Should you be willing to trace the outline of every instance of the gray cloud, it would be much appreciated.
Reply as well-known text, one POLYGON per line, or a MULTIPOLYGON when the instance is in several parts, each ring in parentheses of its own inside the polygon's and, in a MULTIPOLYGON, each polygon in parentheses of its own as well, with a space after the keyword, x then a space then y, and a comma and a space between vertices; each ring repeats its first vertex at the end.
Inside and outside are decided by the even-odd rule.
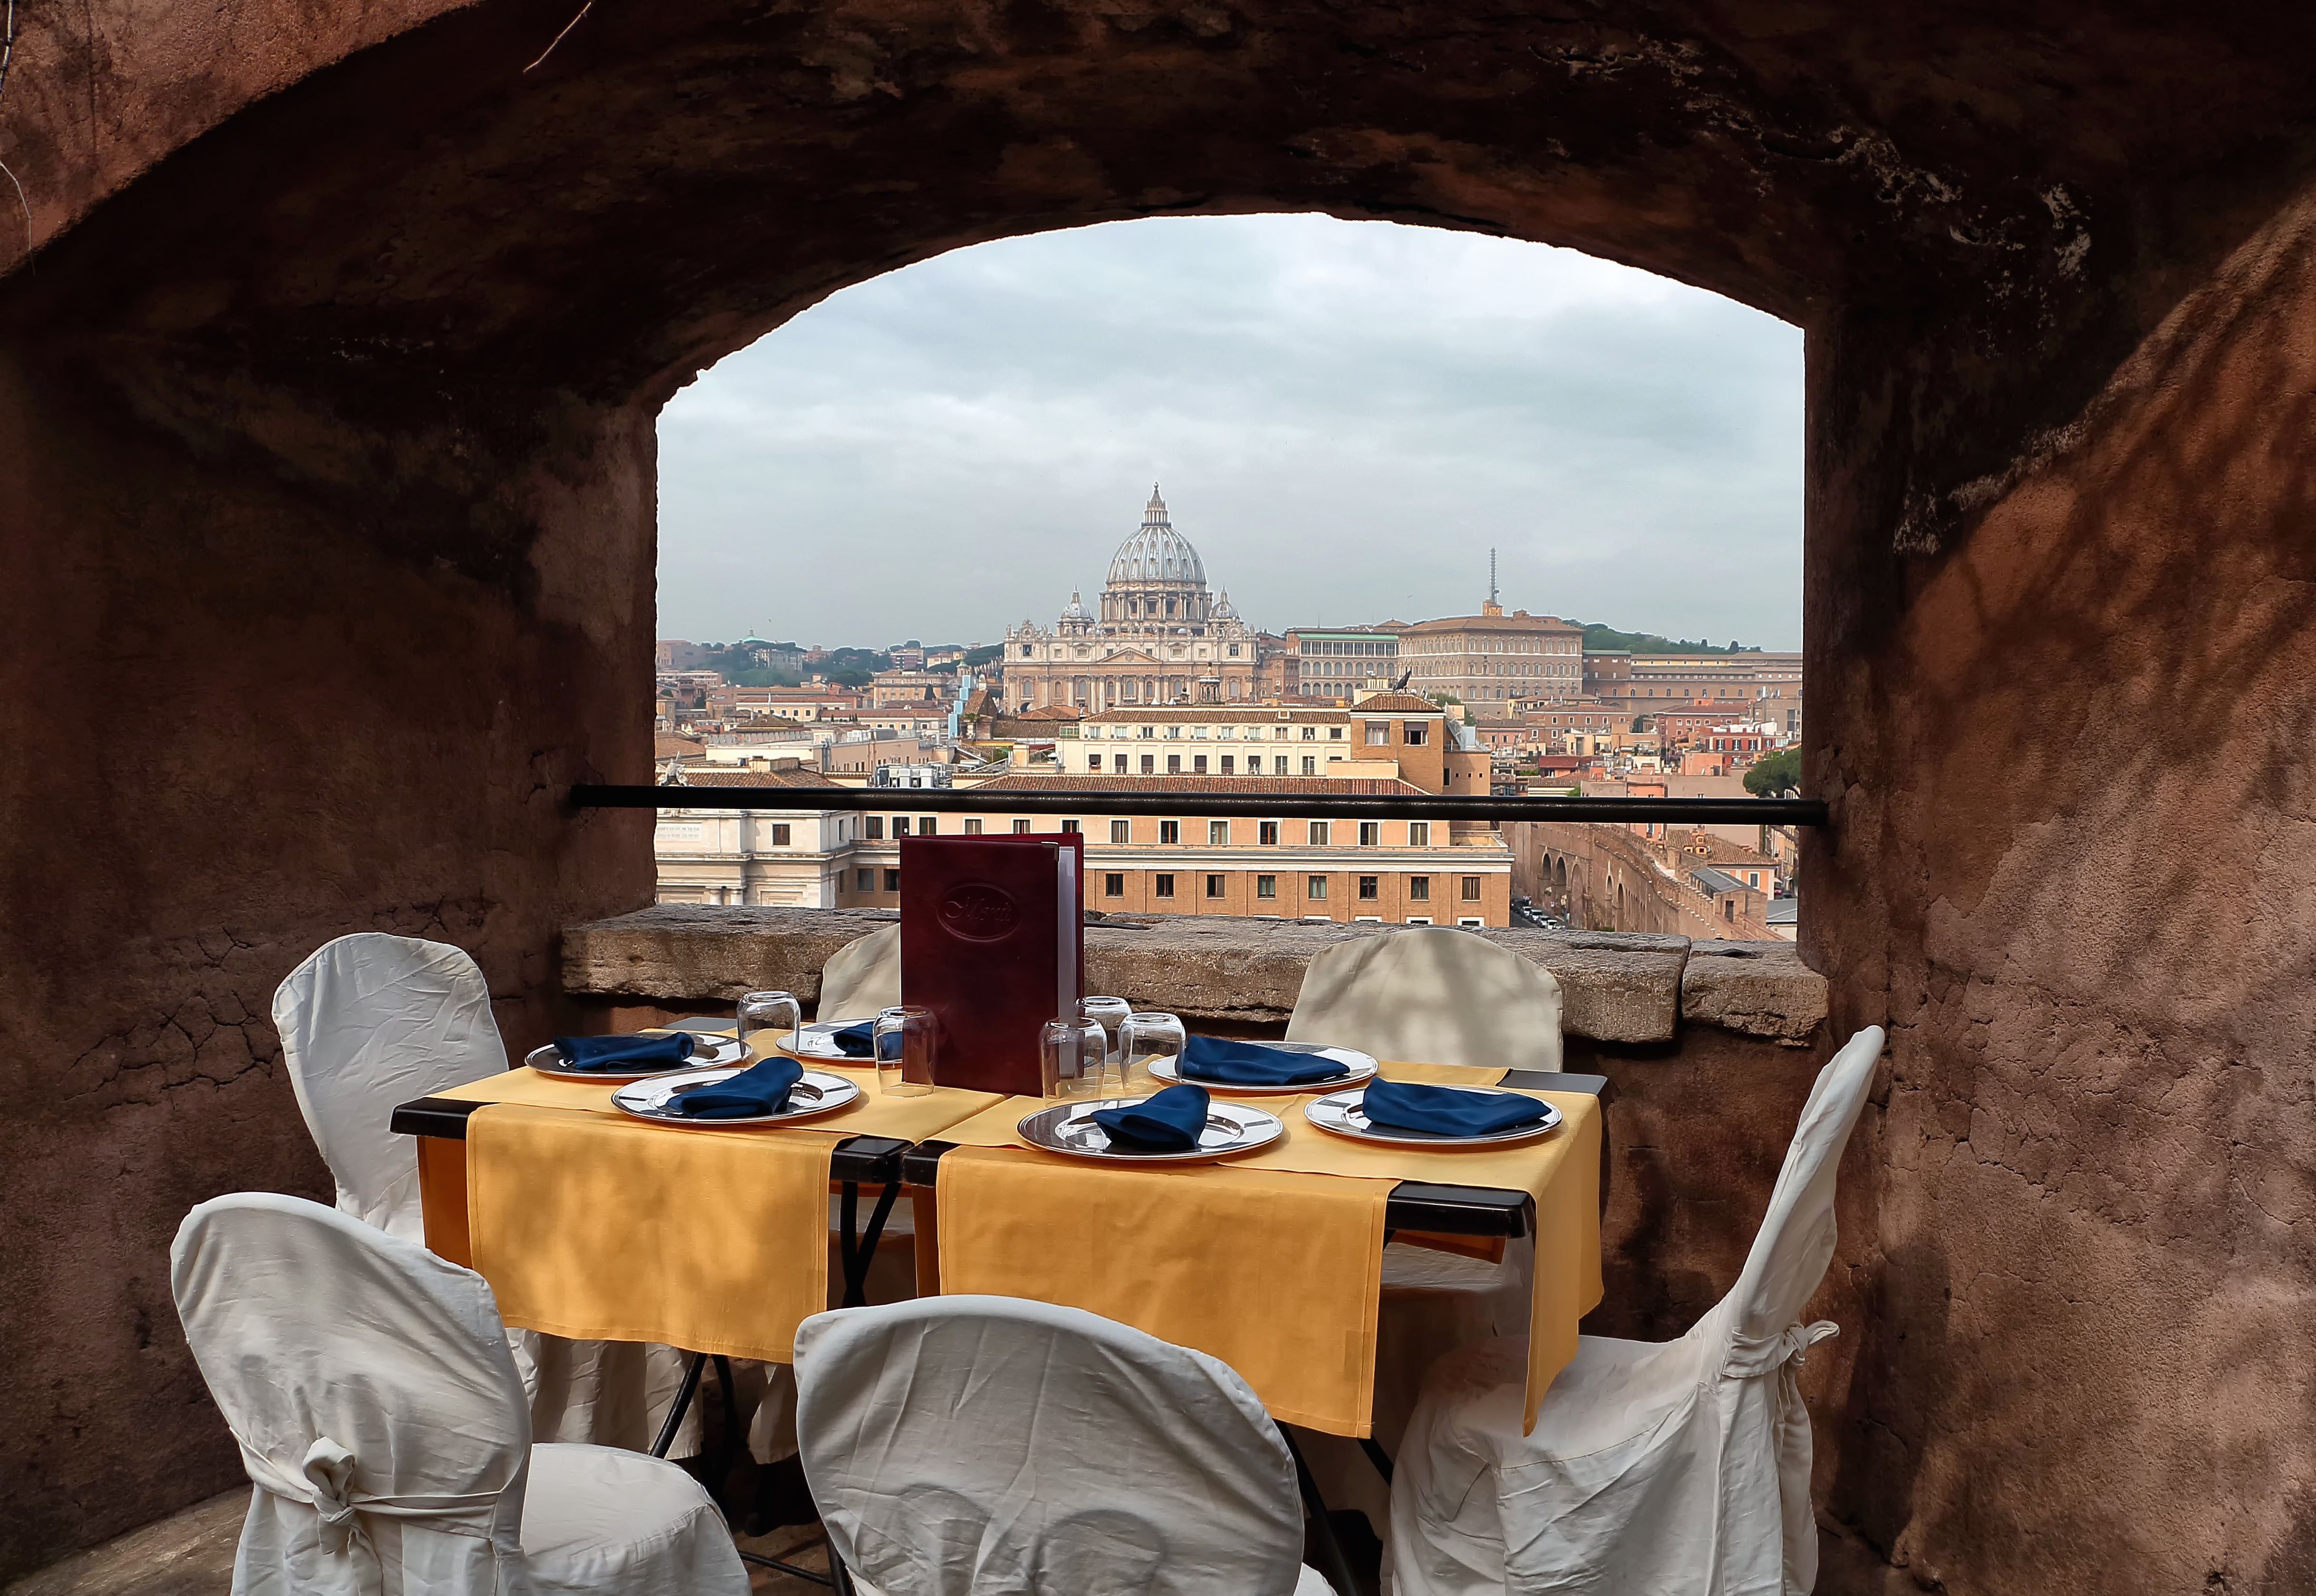
POLYGON ((724 639, 754 630, 826 644, 993 639, 1010 621, 1050 621, 1074 585, 1092 594, 1156 478, 1178 526, 1248 618, 1268 627, 1472 612, 1484 595, 1488 547, 1498 546, 1506 605, 1680 635, 1799 645, 1803 341, 1797 329, 1712 295, 1569 252, 1438 230, 1302 217, 1153 219, 1012 240, 957 252, 843 291, 712 370, 671 403, 661 421, 660 635, 724 639))

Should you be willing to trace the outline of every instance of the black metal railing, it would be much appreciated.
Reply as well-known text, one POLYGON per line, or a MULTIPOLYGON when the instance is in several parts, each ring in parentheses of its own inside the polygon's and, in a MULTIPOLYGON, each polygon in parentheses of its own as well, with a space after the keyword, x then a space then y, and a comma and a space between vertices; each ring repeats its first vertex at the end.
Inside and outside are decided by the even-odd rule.
POLYGON ((1367 795, 1183 790, 1031 792, 1019 789, 810 786, 603 785, 575 785, 569 801, 577 808, 793 811, 832 810, 896 812, 1045 815, 1069 817, 1129 815, 1375 820, 1534 820, 1628 823, 1826 826, 1829 818, 1825 801, 1807 798, 1623 797, 1393 794, 1367 795))

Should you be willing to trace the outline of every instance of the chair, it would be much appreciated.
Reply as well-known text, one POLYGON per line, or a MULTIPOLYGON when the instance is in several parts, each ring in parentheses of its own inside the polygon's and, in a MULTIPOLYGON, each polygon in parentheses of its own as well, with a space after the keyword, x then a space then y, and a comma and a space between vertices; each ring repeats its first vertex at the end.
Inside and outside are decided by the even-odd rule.
POLYGON ((952 1296, 815 1315, 797 1330, 798 1427, 806 1468, 833 1547, 865 1596, 969 1596, 984 1592, 1138 1592, 1152 1596, 1327 1596, 1329 1586, 1300 1560, 1302 1519, 1295 1467, 1284 1441, 1247 1384, 1223 1362, 1082 1310, 1004 1297, 952 1296))
POLYGON ((1562 1055, 1560 987, 1553 974, 1525 958, 1459 927, 1410 927, 1338 944, 1312 958, 1286 1032, 1286 1040, 1356 1048, 1380 1058, 1443 1064, 1559 1071, 1562 1055))
POLYGON ((1856 1035, 1821 1072, 1799 1122, 1762 1223, 1735 1288, 1679 1341, 1653 1343, 1586 1336, 1545 1396, 1533 1434, 1522 1436, 1525 1343, 1498 1340, 1450 1355, 1434 1368, 1403 1438, 1392 1494, 1394 1589, 1402 1596, 1501 1596, 1506 1591, 1581 1591, 1595 1596, 1805 1596, 1815 1582, 1818 1542, 1809 1497, 1812 1431, 1795 1374, 1810 1345, 1837 1332, 1830 1322, 1797 1322, 1833 1255, 1837 1166, 1875 1076, 1884 1033, 1872 1026, 1856 1035))
POLYGON ((512 1596, 527 1591, 746 1596, 742 1564, 712 1501, 681 1468, 639 1454, 584 1445, 531 1444, 527 1406, 494 1303, 483 1279, 389 1233, 316 1203, 272 1193, 240 1193, 201 1202, 183 1220, 171 1252, 171 1285, 191 1351, 236 1441, 254 1487, 235 1562, 235 1596, 512 1596))
MULTIPOLYGON (((389 1129, 396 1105, 507 1070, 508 1057, 492 1016, 487 985, 472 958, 458 946, 379 933, 338 937, 310 954, 277 989, 272 1011, 301 1113, 333 1175, 338 1210, 406 1241, 423 1242, 415 1143, 389 1129)), ((510 1335, 524 1388, 533 1397, 533 1431, 551 1439, 647 1445, 654 1405, 646 1390, 647 1350, 639 1344, 573 1341, 518 1330, 510 1335)), ((675 1454, 697 1452, 699 1421, 689 1415, 675 1454)))
POLYGON ((873 1019, 881 1010, 902 1003, 900 979, 900 927, 894 925, 878 928, 839 949, 824 966, 815 1019, 823 1021, 873 1019))

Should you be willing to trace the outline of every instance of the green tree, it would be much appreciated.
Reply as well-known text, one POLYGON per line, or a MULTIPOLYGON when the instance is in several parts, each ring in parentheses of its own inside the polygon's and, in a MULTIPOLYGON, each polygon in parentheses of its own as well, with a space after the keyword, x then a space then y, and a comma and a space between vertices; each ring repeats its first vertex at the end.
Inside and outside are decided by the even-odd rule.
POLYGON ((1770 797, 1799 792, 1801 775, 1800 749, 1796 746, 1779 749, 1755 763, 1744 775, 1743 785, 1748 793, 1757 796, 1770 797))

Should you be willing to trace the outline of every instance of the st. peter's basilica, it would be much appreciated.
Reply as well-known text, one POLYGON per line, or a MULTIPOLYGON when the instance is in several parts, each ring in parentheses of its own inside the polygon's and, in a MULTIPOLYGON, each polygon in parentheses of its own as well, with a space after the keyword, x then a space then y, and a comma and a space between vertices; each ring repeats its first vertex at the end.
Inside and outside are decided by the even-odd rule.
POLYGON ((1004 634, 1002 696, 1010 710, 1064 705, 1092 713, 1127 705, 1245 702, 1257 697, 1261 668, 1278 644, 1237 617, 1225 592, 1210 596, 1200 555, 1172 527, 1155 485, 1140 528, 1120 545, 1111 562, 1097 615, 1089 615, 1077 591, 1050 631, 1027 620, 1004 634))

